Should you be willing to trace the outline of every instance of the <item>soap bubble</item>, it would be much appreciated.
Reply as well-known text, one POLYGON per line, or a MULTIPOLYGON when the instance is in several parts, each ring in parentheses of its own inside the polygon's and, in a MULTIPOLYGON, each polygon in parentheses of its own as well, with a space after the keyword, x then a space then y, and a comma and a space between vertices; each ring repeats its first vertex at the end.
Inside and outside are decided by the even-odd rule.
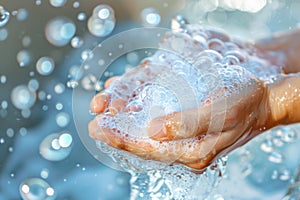
POLYGON ((18 10, 17 13, 16 17, 18 21, 23 21, 27 19, 28 15, 28 11, 26 9, 22 8, 18 10))
POLYGON ((72 137, 69 133, 63 133, 61 134, 52 134, 48 136, 41 142, 40 147, 40 154, 46 159, 50 161, 59 161, 65 159, 70 153, 72 149, 73 138, 72 137))
POLYGON ((28 83, 28 89, 33 92, 36 92, 38 90, 39 86, 39 82, 35 79, 31 79, 28 83))
POLYGON ((33 106, 36 100, 36 95, 34 92, 30 91, 28 87, 24 85, 19 85, 14 88, 11 93, 11 100, 14 106, 19 109, 23 110, 24 109, 28 109, 33 106))
POLYGON ((60 47, 65 45, 68 44, 74 35, 76 31, 76 27, 74 23, 69 19, 64 17, 56 17, 48 22, 45 29, 45 34, 47 39, 52 45, 60 47))
POLYGON ((42 200, 40 199, 47 200, 53 200, 56 198, 56 194, 54 189, 45 181, 39 178, 30 178, 20 184, 20 186, 19 190, 21 195, 24 200, 42 200))
POLYGON ((28 66, 31 61, 31 56, 29 52, 30 51, 24 50, 22 50, 18 52, 17 55, 17 62, 18 62, 20 67, 23 67, 28 66))
POLYGON ((45 76, 49 75, 53 72, 55 65, 54 60, 52 58, 48 57, 41 57, 37 62, 36 64, 36 68, 39 74, 45 76))
POLYGON ((156 9, 151 7, 149 8, 144 8, 146 9, 142 10, 141 15, 142 21, 145 26, 156 26, 160 23, 161 19, 161 18, 156 9))
POLYGON ((0 27, 5 26, 7 23, 10 17, 10 15, 8 11, 3 7, 0 5, 0 27))
POLYGON ((8 33, 7 29, 3 28, 4 29, 0 29, 0 41, 3 41, 8 37, 8 33))
POLYGON ((54 86, 54 90, 56 94, 62 94, 65 90, 65 85, 61 83, 59 83, 54 86))
POLYGON ((77 18, 79 21, 83 21, 86 20, 86 14, 84 12, 80 12, 79 14, 78 12, 77 18))
POLYGON ((75 36, 77 37, 72 38, 71 42, 71 46, 74 48, 80 48, 83 44, 84 43, 81 37, 75 36))
POLYGON ((69 114, 68 114, 64 112, 61 112, 57 114, 56 117, 56 122, 59 127, 65 127, 69 124, 70 120, 70 118, 69 114))
POLYGON ((64 6, 67 1, 68 0, 49 0, 50 4, 54 7, 60 7, 64 6))
POLYGON ((88 23, 88 28, 91 34, 98 37, 104 37, 110 34, 113 30, 116 22, 113 9, 110 6, 102 4, 95 7, 93 11, 93 15, 89 18, 88 23))

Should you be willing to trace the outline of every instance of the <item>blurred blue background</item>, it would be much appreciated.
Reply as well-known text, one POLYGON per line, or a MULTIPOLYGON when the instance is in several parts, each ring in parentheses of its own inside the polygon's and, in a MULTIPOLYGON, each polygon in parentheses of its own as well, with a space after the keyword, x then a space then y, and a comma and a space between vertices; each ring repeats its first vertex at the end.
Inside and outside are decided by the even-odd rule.
MULTIPOLYGON (((99 1, 93 0, 86 1, 66 0, 0 0, 0 9, 0 200, 30 199, 99 200, 129 199, 129 174, 114 170, 102 164, 87 151, 80 140, 72 118, 72 89, 80 86, 87 90, 101 90, 104 82, 92 76, 80 76, 80 66, 91 56, 96 56, 90 52, 102 41, 119 32, 145 26, 169 27, 170 20, 177 14, 182 14, 191 22, 201 22, 220 27, 237 36, 246 39, 253 39, 269 35, 274 31, 293 29, 299 25, 300 17, 300 3, 296 0, 248 0, 244 1, 228 0, 162 0, 124 0, 99 1), (94 9, 101 5, 108 5, 114 10, 107 19, 97 21, 94 9)), ((277 130, 263 135, 229 156, 228 176, 217 189, 213 198, 220 199, 219 193, 228 199, 278 199, 283 196, 292 178, 299 161, 299 141, 297 135, 299 127, 295 126, 285 132, 294 134, 290 140, 283 139, 286 135, 277 130)), ((132 69, 145 56, 145 52, 132 52, 120 58, 104 76, 103 80, 110 76, 132 69)))

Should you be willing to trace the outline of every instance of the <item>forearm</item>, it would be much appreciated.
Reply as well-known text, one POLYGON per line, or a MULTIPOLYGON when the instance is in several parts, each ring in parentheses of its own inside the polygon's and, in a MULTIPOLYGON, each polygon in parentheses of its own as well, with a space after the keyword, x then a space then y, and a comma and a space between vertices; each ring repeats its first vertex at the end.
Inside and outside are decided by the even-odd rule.
POLYGON ((277 83, 273 85, 269 86, 268 99, 269 106, 270 110, 270 116, 273 126, 284 124, 290 124, 300 122, 300 74, 294 75, 285 76, 282 80, 277 83))

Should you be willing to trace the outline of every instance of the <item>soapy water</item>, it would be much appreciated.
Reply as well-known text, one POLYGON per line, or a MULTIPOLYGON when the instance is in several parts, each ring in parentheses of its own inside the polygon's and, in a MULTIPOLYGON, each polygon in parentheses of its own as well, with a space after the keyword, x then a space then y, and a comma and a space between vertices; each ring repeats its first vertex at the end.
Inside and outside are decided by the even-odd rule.
MULTIPOLYGON (((118 137, 125 141, 136 140, 136 145, 140 142, 145 142, 150 144, 162 154, 168 154, 172 159, 176 159, 175 154, 179 156, 173 142, 162 143, 150 139, 145 128, 150 121, 158 117, 170 115, 173 113, 200 107, 206 104, 213 104, 214 101, 222 101, 226 109, 226 97, 237 94, 244 90, 245 88, 254 83, 257 78, 266 83, 272 83, 275 78, 282 72, 281 66, 276 66, 263 58, 259 57, 260 52, 252 47, 229 37, 226 33, 199 25, 186 25, 184 29, 177 29, 172 32, 166 33, 160 45, 160 49, 153 56, 146 58, 134 72, 129 73, 114 81, 105 91, 110 97, 110 101, 113 102, 120 99, 126 101, 126 106, 119 108, 109 108, 98 118, 99 126, 105 128, 109 128, 118 137)), ((185 153, 194 151, 196 141, 193 140, 183 145, 185 153)), ((198 123, 196 123, 190 129, 197 128, 198 123)), ((218 130, 222 131, 222 122, 218 130)), ((176 160, 170 160, 171 163, 176 160)))
MULTIPOLYGON (((209 193, 225 172, 225 165, 221 158, 216 160, 205 170, 198 171, 201 175, 194 173, 195 171, 174 162, 180 156, 172 142, 162 143, 150 139, 145 129, 146 124, 154 118, 189 109, 196 108, 207 103, 215 101, 221 101, 226 109, 226 97, 241 92, 246 86, 252 84, 257 78, 268 84, 273 82, 282 71, 282 65, 280 55, 264 54, 253 47, 229 36, 222 31, 198 24, 189 26, 183 18, 177 18, 172 25, 174 30, 166 32, 159 30, 151 34, 155 35, 153 41, 157 41, 159 37, 163 37, 156 52, 151 56, 143 60, 138 68, 118 78, 104 91, 110 95, 110 102, 121 99, 126 101, 126 105, 121 108, 108 108, 100 118, 99 126, 110 129, 118 137, 122 138, 125 142, 129 140, 144 141, 151 144, 162 154, 167 154, 171 159, 167 162, 163 163, 151 160, 145 160, 122 150, 118 150, 99 141, 96 142, 101 151, 107 154, 125 170, 132 174, 132 180, 144 181, 148 178, 155 181, 146 186, 148 192, 139 192, 140 196, 131 197, 135 199, 145 199, 151 189, 156 188, 161 198, 185 199, 190 196, 192 200, 193 198, 188 191, 196 192, 195 196, 207 197, 209 193), (180 181, 191 183, 187 190, 180 190, 180 181), (174 180, 166 175, 171 173, 181 174, 179 180, 174 180), (194 188, 196 184, 195 180, 201 180, 206 183, 194 188), (176 189, 184 196, 177 196, 176 189), (273 58, 272 63, 265 58, 273 58), (219 176, 211 176, 211 174, 222 174, 219 176), (172 182, 172 186, 166 184, 172 182), (194 176, 188 175, 192 172, 194 176)), ((93 57, 87 60, 84 66, 97 60, 100 66, 108 65, 119 56, 135 49, 125 48, 127 43, 120 45, 118 41, 126 41, 126 37, 135 38, 128 35, 122 40, 123 35, 111 39, 112 45, 108 42, 100 44, 93 52, 93 57), (110 49, 104 46, 117 46, 120 52, 114 52, 110 49)), ((192 152, 196 141, 184 143, 184 153, 192 152)), ((110 166, 115 167, 112 163, 102 159, 96 151, 92 149, 92 154, 101 161, 110 166)), ((134 185, 134 181, 132 186, 142 190, 143 186, 134 185)), ((92 69, 97 73, 98 65, 92 69)), ((73 98, 76 102, 76 90, 74 94, 73 98)), ((150 48, 146 44, 143 48, 150 48)), ((148 29, 148 33, 154 29, 148 29)), ((221 124, 218 129, 222 130, 221 124)), ((138 34, 142 34, 140 29, 138 34)), ((137 43, 132 46, 141 44, 137 43)))

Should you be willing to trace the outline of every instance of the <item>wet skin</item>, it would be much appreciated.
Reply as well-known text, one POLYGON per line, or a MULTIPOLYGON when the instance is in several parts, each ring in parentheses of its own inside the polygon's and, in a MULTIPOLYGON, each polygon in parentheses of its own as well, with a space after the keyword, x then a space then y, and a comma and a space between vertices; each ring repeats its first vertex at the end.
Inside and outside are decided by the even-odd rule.
MULTIPOLYGON (((226 154, 245 143, 266 130, 276 126, 300 122, 300 76, 288 73, 300 72, 300 59, 296 59, 300 52, 300 30, 294 30, 290 32, 277 34, 268 39, 257 41, 254 45, 263 51, 273 50, 283 52, 285 63, 284 73, 274 84, 268 85, 257 79, 253 79, 250 85, 245 83, 245 89, 236 94, 227 97, 226 102, 228 102, 225 109, 221 101, 215 101, 207 103, 198 108, 181 112, 173 113, 167 116, 154 119, 148 123, 147 129, 149 137, 153 140, 166 145, 175 145, 175 154, 170 155, 162 153, 156 149, 155 145, 149 143, 139 139, 129 140, 125 141, 111 130, 99 126, 99 120, 101 115, 107 108, 111 110, 111 115, 113 115, 126 105, 126 101, 118 99, 111 102, 109 95, 104 92, 98 94, 91 100, 90 109, 93 113, 99 114, 89 123, 89 131, 90 135, 93 139, 100 140, 116 148, 123 149, 146 159, 150 159, 162 161, 168 161, 173 160, 195 169, 202 169, 209 165, 218 156, 226 154), (185 151, 186 144, 192 141, 197 143, 196 147, 191 151, 185 151), (221 130, 210 125, 215 124, 217 128, 219 123, 224 123, 221 130)), ((105 82, 106 88, 119 77, 114 77, 105 82)), ((134 71, 127 76, 135 76, 134 71)))

